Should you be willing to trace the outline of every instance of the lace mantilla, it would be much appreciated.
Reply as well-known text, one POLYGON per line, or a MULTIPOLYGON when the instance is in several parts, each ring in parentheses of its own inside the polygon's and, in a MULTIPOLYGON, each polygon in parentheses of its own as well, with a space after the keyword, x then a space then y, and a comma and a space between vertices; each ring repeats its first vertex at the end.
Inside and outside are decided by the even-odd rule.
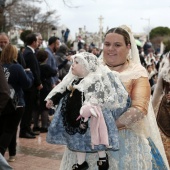
POLYGON ((130 60, 129 65, 129 66, 127 70, 123 72, 119 73, 120 77, 123 82, 128 82, 133 79, 137 79, 141 77, 148 77, 148 75, 145 68, 140 64, 138 64, 132 63, 130 60))
MULTIPOLYGON (((148 77, 148 75, 146 69, 140 64, 133 63, 133 61, 129 61, 129 65, 127 69, 125 69, 127 70, 119 73, 113 70, 111 70, 112 72, 113 73, 119 77, 121 77, 119 78, 123 81, 121 82, 128 82, 133 79, 137 79, 141 77, 148 77)), ((104 66, 106 70, 110 70, 106 65, 103 60, 101 55, 101 59, 100 57, 99 61, 103 66, 104 64, 104 66)))

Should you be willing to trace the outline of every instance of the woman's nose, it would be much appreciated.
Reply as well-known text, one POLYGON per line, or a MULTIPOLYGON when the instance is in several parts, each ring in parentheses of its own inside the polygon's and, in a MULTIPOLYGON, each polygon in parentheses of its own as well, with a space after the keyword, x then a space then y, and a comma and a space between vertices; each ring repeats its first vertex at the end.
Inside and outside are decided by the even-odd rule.
POLYGON ((109 50, 114 50, 114 48, 115 50, 114 45, 110 45, 109 48, 109 50))

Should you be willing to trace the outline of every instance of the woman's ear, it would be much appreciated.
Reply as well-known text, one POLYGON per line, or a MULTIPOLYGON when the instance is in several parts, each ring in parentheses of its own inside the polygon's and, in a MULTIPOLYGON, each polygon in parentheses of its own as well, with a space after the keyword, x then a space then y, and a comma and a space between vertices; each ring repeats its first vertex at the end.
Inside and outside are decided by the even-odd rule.
POLYGON ((131 45, 129 44, 127 45, 128 49, 131 49, 131 45))

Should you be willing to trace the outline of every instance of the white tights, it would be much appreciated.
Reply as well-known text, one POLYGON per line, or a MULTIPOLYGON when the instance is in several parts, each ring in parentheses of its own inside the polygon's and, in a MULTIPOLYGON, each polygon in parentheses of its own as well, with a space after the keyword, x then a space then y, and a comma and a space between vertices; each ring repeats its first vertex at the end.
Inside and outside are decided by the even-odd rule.
MULTIPOLYGON (((82 152, 76 152, 78 164, 80 165, 84 162, 86 157, 86 153, 82 152)), ((100 151, 98 152, 99 158, 105 158, 106 156, 106 152, 104 151, 100 151)))

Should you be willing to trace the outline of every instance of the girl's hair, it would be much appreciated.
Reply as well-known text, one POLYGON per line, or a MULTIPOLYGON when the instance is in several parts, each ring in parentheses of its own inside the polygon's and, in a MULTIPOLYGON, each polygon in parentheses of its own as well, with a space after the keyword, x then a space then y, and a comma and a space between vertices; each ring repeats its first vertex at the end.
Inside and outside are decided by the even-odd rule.
POLYGON ((18 56, 18 51, 16 47, 17 46, 11 45, 13 44, 10 44, 6 45, 2 51, 0 59, 1 63, 10 64, 8 63, 13 63, 15 61, 16 63, 18 56))
POLYGON ((130 40, 130 36, 129 36, 128 32, 120 27, 115 27, 117 28, 112 28, 106 32, 108 33, 105 34, 105 38, 107 34, 112 33, 116 33, 122 35, 124 37, 125 43, 126 45, 131 44, 130 40))

